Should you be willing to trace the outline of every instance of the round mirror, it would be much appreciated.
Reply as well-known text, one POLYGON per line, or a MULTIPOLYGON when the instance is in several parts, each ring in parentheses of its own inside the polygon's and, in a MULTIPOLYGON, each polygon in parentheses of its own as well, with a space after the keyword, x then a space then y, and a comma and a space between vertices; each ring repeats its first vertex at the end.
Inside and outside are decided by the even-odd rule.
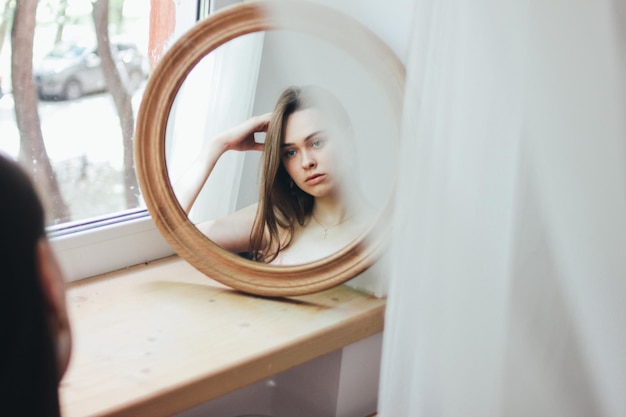
MULTIPOLYGON (((343 283, 369 267, 384 251, 388 233, 404 76, 403 66, 384 43, 359 23, 333 10, 305 2, 254 2, 229 7, 200 22, 172 46, 150 77, 139 112, 135 145, 136 170, 146 204, 162 234, 180 256, 211 278, 241 291, 267 296, 290 296, 318 291, 343 283), (248 224, 246 234, 260 217, 260 206, 273 213, 275 201, 288 201, 299 192, 313 196, 308 212, 295 225, 290 244, 281 249, 250 252, 238 249, 215 233, 215 223, 228 225, 235 235, 232 224, 248 224), (193 199, 188 198, 189 172, 198 159, 206 165, 208 152, 230 131, 242 131, 254 134, 255 150, 221 152, 200 182, 201 188, 193 187, 193 199), (318 191, 334 177, 344 204, 343 216, 332 222, 321 216, 325 193, 318 191), (315 104, 278 117, 277 106, 295 92, 303 98, 311 96, 315 104), (267 181, 274 166, 285 174, 285 194, 268 201, 267 181), (299 171, 314 168, 301 179, 299 171), (272 162, 271 154, 277 154, 280 162, 272 162), (260 126, 249 127, 261 118, 260 126)), ((263 240, 267 226, 261 225, 259 234, 263 240)), ((284 210, 277 215, 280 226, 284 210)))

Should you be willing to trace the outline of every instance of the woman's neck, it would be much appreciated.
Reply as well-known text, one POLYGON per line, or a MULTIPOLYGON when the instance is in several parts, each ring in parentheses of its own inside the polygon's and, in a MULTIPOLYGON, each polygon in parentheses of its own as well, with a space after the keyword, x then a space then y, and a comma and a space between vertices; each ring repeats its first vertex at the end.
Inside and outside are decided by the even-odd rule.
POLYGON ((312 213, 316 221, 326 225, 336 224, 342 222, 355 215, 358 209, 358 205, 352 198, 348 198, 335 196, 327 196, 320 198, 316 198, 312 213))

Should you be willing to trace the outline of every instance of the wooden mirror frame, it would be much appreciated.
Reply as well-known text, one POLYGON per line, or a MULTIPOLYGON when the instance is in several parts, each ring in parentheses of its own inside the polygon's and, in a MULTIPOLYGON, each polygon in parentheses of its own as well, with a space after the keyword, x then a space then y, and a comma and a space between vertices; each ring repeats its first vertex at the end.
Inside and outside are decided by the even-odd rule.
MULTIPOLYGON (((389 236, 392 192, 373 226, 363 235, 340 251, 326 258, 306 264, 290 266, 274 266, 247 260, 223 249, 202 234, 190 220, 178 202, 170 183, 166 162, 166 129, 170 111, 179 89, 187 76, 198 62, 209 53, 234 38, 254 32, 281 29, 305 33, 327 40, 350 55, 366 68, 387 94, 393 115, 399 126, 404 84, 404 67, 387 45, 368 29, 351 18, 329 8, 302 1, 260 1, 237 4, 221 10, 200 22, 186 33, 167 51, 149 78, 138 114, 134 148, 137 177, 148 209, 157 227, 176 253, 210 278, 240 291, 264 296, 279 297, 300 295, 324 290, 343 283, 367 269, 384 252, 389 236)), ((389 142, 396 157, 398 138, 389 142)))

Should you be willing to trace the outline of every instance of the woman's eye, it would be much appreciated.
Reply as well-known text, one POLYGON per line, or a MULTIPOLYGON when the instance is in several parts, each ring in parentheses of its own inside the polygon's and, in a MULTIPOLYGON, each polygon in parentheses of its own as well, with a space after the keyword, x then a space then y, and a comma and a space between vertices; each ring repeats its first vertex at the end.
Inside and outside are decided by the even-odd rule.
POLYGON ((292 149, 291 149, 284 152, 284 157, 289 158, 291 158, 295 156, 296 155, 296 151, 292 149))
POLYGON ((325 141, 321 139, 317 139, 311 144, 313 148, 319 148, 323 146, 325 141))

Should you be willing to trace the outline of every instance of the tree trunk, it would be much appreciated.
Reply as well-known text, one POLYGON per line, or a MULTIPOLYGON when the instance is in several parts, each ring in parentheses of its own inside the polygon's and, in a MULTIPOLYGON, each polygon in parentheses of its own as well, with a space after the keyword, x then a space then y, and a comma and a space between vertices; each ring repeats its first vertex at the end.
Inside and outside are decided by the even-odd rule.
POLYGON ((63 38, 63 33, 65 25, 66 19, 66 13, 68 4, 68 0, 61 0, 59 3, 59 8, 57 13, 57 17, 56 21, 57 25, 57 29, 55 39, 55 44, 61 42, 63 38))
POLYGON ((4 3, 0 24, 0 55, 3 48, 5 38, 9 23, 11 21, 13 12, 13 5, 12 0, 5 0, 4 3))
POLYGON ((113 59, 108 30, 108 22, 109 0, 96 0, 93 5, 93 15, 98 45, 98 53, 101 59, 101 64, 107 87, 113 98, 120 122, 123 137, 124 163, 125 191, 127 208, 134 208, 138 206, 138 198, 139 190, 134 168, 133 149, 134 119, 130 92, 128 88, 128 75, 122 63, 118 67, 113 59))
POLYGON ((16 120, 20 135, 20 161, 29 172, 41 196, 48 215, 47 224, 70 221, 70 216, 69 210, 62 197, 55 173, 52 168, 45 146, 41 129, 38 108, 38 99, 33 77, 33 43, 36 18, 37 0, 21 0, 16 3, 11 39, 12 43, 12 81, 16 120))

